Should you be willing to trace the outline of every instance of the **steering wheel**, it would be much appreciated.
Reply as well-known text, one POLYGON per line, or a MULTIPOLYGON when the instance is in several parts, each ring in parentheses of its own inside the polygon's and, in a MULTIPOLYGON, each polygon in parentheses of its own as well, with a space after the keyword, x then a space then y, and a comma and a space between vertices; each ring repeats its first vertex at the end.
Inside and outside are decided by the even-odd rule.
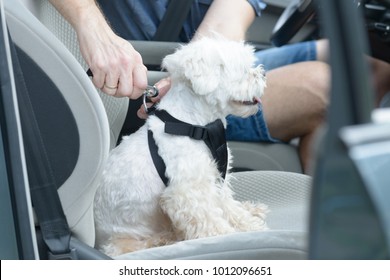
POLYGON ((286 8, 278 20, 271 34, 271 42, 276 46, 281 46, 289 42, 293 37, 302 27, 315 13, 315 5, 314 0, 292 0, 286 8))
MULTIPOLYGON (((372 56, 390 63, 390 0, 373 1, 369 0, 354 0, 357 4, 363 8, 366 21, 366 26, 368 33, 372 56)), ((276 24, 271 34, 271 42, 276 46, 281 46, 287 44, 303 26, 316 12, 315 0, 292 0, 283 12, 276 24)))

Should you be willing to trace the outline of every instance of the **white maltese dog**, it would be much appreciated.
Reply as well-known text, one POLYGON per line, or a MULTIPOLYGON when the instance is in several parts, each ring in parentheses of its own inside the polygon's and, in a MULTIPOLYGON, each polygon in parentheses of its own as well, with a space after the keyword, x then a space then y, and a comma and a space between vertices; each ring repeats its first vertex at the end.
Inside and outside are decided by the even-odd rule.
POLYGON ((173 54, 167 56, 163 61, 163 67, 169 72, 171 80, 170 90, 157 106, 155 114, 150 115, 145 125, 132 135, 124 137, 120 145, 113 150, 108 159, 95 199, 96 247, 109 255, 114 256, 127 252, 168 244, 178 241, 220 235, 242 231, 256 231, 266 229, 265 216, 267 206, 252 202, 240 202, 235 200, 229 185, 231 176, 227 171, 232 161, 224 137, 225 117, 230 114, 246 117, 257 112, 259 103, 265 87, 265 79, 262 67, 253 68, 255 60, 252 47, 241 42, 230 41, 220 38, 203 38, 182 47, 173 54), (158 158, 163 167, 161 170, 153 158, 158 158))

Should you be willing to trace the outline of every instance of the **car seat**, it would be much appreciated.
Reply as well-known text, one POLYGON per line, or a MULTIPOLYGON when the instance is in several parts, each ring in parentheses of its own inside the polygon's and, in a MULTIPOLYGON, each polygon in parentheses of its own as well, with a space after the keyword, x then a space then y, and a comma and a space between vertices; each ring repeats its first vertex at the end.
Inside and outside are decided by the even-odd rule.
POLYGON ((103 104, 90 80, 84 75, 83 70, 74 58, 52 34, 43 26, 17 1, 5 1, 6 19, 10 34, 18 53, 18 58, 23 72, 27 73, 24 81, 29 90, 32 104, 35 110, 42 134, 42 138, 46 147, 56 181, 60 186, 59 191, 64 211, 68 219, 68 223, 74 234, 87 244, 93 245, 94 239, 92 202, 91 198, 95 192, 101 169, 109 151, 109 127, 103 104))
MULTIPOLYGON (((36 68, 24 67, 25 77, 33 76, 33 81, 37 71, 41 71, 45 76, 36 83, 26 83, 29 88, 41 84, 54 84, 55 92, 41 92, 35 96, 37 103, 42 103, 40 109, 44 109, 49 105, 56 107, 67 106, 71 114, 65 122, 73 119, 76 128, 69 132, 69 137, 75 137, 79 146, 75 150, 77 160, 65 175, 61 171, 55 174, 57 178, 62 178, 58 191, 68 222, 77 241, 72 243, 78 252, 83 251, 83 255, 78 257, 88 259, 101 258, 99 252, 93 248, 94 242, 94 227, 92 211, 93 198, 101 170, 110 148, 110 129, 107 115, 100 98, 83 68, 60 41, 46 28, 38 20, 19 0, 4 0, 6 13, 6 18, 12 40, 26 61, 31 62, 36 68), (50 103, 44 103, 40 100, 55 94, 61 97, 50 103)), ((302 174, 286 172, 264 171, 234 173, 236 178, 232 183, 236 193, 236 198, 242 200, 258 200, 268 205, 271 211, 267 220, 270 230, 261 232, 236 233, 227 235, 180 242, 172 245, 139 251, 118 256, 117 259, 302 259, 307 257, 307 246, 308 208, 311 189, 311 177, 302 174)), ((45 125, 46 121, 56 117, 60 122, 62 116, 44 115, 39 119, 43 124, 43 134, 48 134, 47 143, 53 146, 51 150, 53 163, 58 153, 62 156, 66 147, 61 146, 61 136, 62 122, 58 124, 59 129, 45 125)), ((60 168, 64 166, 61 162, 53 167, 60 168)))

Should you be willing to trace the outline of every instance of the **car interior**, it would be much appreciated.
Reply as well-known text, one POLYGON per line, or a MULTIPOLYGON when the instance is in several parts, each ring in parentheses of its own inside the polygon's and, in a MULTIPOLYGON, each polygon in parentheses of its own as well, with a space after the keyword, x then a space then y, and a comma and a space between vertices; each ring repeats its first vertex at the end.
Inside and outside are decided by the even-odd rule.
MULTIPOLYGON (((232 186, 238 200, 258 200, 268 205, 271 210, 267 219, 269 230, 261 232, 246 232, 184 241, 171 245, 132 252, 116 257, 116 259, 259 259, 390 258, 390 210, 385 200, 390 194, 384 187, 390 180, 386 172, 389 163, 389 116, 386 109, 373 111, 367 98, 370 87, 367 81, 367 69, 361 67, 348 76, 350 63, 362 62, 358 47, 366 48, 364 32, 349 32, 349 27, 361 23, 358 13, 350 17, 340 16, 345 22, 334 23, 330 21, 323 31, 336 42, 330 47, 344 51, 344 57, 332 57, 332 97, 341 95, 346 96, 340 106, 345 105, 346 111, 331 105, 327 127, 320 133, 314 176, 303 174, 295 143, 268 144, 264 143, 230 142, 234 160, 233 170, 235 179, 232 186), (354 234, 359 226, 358 213, 368 217, 359 235, 354 234), (341 40, 343 32, 350 34, 349 41, 341 40), (337 23, 346 28, 335 34, 337 23), (355 235, 353 242, 345 244, 350 235, 355 235), (346 205, 340 203, 340 196, 346 197, 346 205), (368 246, 355 246, 369 240, 368 246), (373 162, 383 163, 375 168, 373 162), (354 94, 337 94, 341 91, 354 94), (348 45, 336 45, 340 41, 348 45)), ((16 234, 17 255, 10 258, 33 259, 110 259, 94 248, 93 199, 104 163, 111 149, 117 145, 130 106, 139 107, 141 100, 136 101, 108 96, 95 88, 86 72, 88 67, 81 56, 74 31, 47 0, 0 0, 2 7, 2 39, 7 59, 9 76, 1 79, 2 95, 7 92, 11 103, 16 108, 15 131, 10 134, 11 125, 2 125, 2 136, 7 133, 17 140, 2 140, 6 144, 20 142, 18 162, 8 159, 18 166, 14 175, 7 175, 12 183, 7 197, 23 196, 21 201, 12 203, 24 206, 18 215, 24 217, 18 228, 25 228, 24 235, 16 234), (61 221, 54 225, 61 229, 61 233, 52 231, 47 233, 45 221, 53 218, 58 211, 61 221), (60 204, 59 208, 51 203, 52 192, 60 204), (40 188, 47 181, 56 188, 40 188), (60 248, 65 243, 65 252, 60 248)), ((259 49, 319 37, 316 1, 266 1, 269 6, 263 16, 255 21, 248 34, 248 40, 259 49)), ((179 43, 132 41, 133 46, 142 54, 144 62, 151 69, 148 73, 149 84, 153 84, 167 74, 158 70, 162 57, 174 51, 179 43)), ((330 0, 322 1, 321 16, 326 18, 334 10, 346 11, 351 7, 330 0)), ((383 1, 386 13, 390 7, 389 1, 383 1)), ((7 115, 4 119, 13 119, 7 115)))

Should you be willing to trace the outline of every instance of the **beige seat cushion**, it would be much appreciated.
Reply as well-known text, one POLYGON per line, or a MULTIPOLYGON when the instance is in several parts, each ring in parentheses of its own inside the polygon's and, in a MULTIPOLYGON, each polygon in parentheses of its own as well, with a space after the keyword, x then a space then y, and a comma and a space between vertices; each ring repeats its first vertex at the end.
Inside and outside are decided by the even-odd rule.
POLYGON ((312 180, 309 176, 295 173, 274 171, 252 171, 236 173, 233 188, 236 193, 236 198, 240 200, 254 200, 262 202, 268 205, 270 210, 267 220, 270 230, 259 232, 246 232, 179 242, 172 245, 139 251, 118 256, 117 259, 303 259, 307 258, 308 211, 312 180))

